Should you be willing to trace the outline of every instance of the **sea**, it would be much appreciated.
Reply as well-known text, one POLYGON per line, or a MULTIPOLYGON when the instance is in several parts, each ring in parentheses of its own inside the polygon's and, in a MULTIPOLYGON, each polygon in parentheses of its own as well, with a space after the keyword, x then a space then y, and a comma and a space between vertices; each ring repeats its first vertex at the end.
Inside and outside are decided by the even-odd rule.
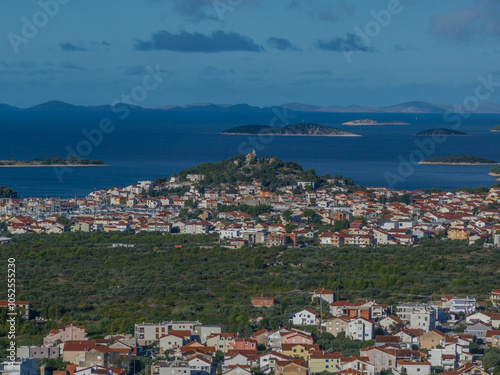
POLYGON ((454 189, 462 187, 492 186, 497 180, 487 175, 491 166, 449 166, 416 164, 423 158, 461 154, 466 154, 500 160, 500 132, 490 132, 491 128, 500 123, 500 114, 473 114, 469 116, 434 114, 388 114, 287 112, 280 109, 263 111, 133 111, 129 113, 78 111, 0 111, 0 159, 28 160, 38 158, 77 156, 104 161, 110 167, 32 168, 0 168, 0 185, 7 186, 17 191, 20 197, 82 197, 97 189, 126 186, 145 180, 153 180, 207 162, 217 162, 235 155, 255 151, 258 156, 275 156, 283 160, 299 162, 305 169, 313 169, 318 173, 350 177, 357 184, 410 190, 426 188, 454 189), (332 126, 362 135, 362 137, 297 137, 226 135, 220 133, 232 127, 253 124, 280 126, 303 122, 332 126), (444 127, 464 132, 471 136, 442 138, 414 137, 415 133, 428 129, 444 127), (343 122, 365 118, 380 121, 404 121, 411 125, 359 126, 342 126, 343 122))

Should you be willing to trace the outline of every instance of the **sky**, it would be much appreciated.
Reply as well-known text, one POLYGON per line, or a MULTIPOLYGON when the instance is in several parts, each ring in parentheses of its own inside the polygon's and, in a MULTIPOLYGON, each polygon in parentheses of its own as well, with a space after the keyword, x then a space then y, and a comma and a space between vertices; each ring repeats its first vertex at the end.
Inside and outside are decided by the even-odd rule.
MULTIPOLYGON (((500 2, 496 0, 164 0, 10 0, 0 2, 0 102, 24 108, 51 100, 59 100, 79 105, 99 105, 128 100, 144 107, 210 102, 222 104, 246 103, 261 106, 298 102, 323 106, 353 104, 375 106, 384 106, 417 100, 443 104, 460 103, 473 94, 481 77, 500 82, 500 2)), ((500 90, 495 89, 487 101, 500 104, 500 90)))

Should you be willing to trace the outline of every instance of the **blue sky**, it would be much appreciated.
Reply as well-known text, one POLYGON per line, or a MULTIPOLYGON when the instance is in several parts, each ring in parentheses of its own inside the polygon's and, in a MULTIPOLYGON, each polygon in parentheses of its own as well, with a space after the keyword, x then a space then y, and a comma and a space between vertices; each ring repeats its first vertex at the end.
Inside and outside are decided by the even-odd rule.
MULTIPOLYGON (((500 83, 500 2, 493 0, 152 0, 68 0, 14 1, 0 2, 0 102, 25 107, 49 100, 63 100, 74 104, 91 105, 111 103, 140 85, 147 73, 146 66, 159 67, 163 81, 139 104, 146 107, 203 102, 236 104, 243 103, 261 106, 297 102, 321 105, 388 105, 414 100, 424 100, 440 104, 461 102, 474 92, 479 76, 494 75, 500 83)), ((500 103, 500 94, 495 92, 488 101, 500 103)))

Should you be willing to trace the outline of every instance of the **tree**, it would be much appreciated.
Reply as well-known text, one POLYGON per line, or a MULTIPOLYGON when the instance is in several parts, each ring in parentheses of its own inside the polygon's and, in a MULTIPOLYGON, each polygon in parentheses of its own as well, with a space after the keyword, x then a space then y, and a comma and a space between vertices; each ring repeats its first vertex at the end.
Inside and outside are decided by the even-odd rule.
POLYGON ((316 214, 316 212, 312 209, 307 209, 303 212, 302 216, 307 218, 309 219, 313 218, 316 214))
POLYGON ((286 210, 282 212, 281 216, 282 220, 287 221, 287 222, 291 220, 292 211, 290 210, 286 210))
POLYGON ((15 191, 5 186, 0 186, 0 198, 17 198, 18 193, 15 191))
POLYGON ((61 215, 56 218, 56 223, 57 223, 61 224, 65 226, 69 226, 70 224, 70 220, 66 217, 62 215, 61 215))
POLYGON ((482 358, 483 367, 486 369, 493 368, 497 366, 500 366, 500 348, 490 348, 486 349, 483 357, 482 358))

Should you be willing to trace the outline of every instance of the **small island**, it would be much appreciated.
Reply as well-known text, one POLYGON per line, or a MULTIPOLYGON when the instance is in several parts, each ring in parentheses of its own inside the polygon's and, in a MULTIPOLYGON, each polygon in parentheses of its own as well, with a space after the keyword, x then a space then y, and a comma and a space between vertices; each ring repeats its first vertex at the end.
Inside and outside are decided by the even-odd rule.
POLYGON ((99 160, 80 159, 75 156, 65 159, 59 157, 45 158, 37 158, 30 160, 18 160, 14 159, 4 160, 0 160, 0 167, 61 167, 65 166, 78 167, 91 167, 106 166, 103 161, 99 160))
POLYGON ((437 128, 433 129, 429 129, 418 133, 413 136, 470 136, 469 134, 462 132, 454 130, 443 128, 437 128))
POLYGON ((495 165, 499 164, 496 160, 479 157, 467 155, 450 155, 452 156, 438 157, 429 159, 425 159, 418 164, 446 165, 468 165, 472 166, 489 165, 495 165))
POLYGON ((309 123, 303 123, 299 124, 296 124, 283 127, 276 127, 265 125, 250 125, 235 127, 224 131, 220 134, 231 135, 261 135, 284 136, 310 136, 333 137, 359 137, 362 135, 355 134, 350 132, 327 126, 309 123))
POLYGON ((491 131, 494 132, 500 132, 500 125, 498 125, 494 127, 491 131))
POLYGON ((343 123, 342 124, 342 125, 353 126, 373 126, 392 125, 411 125, 408 123, 399 121, 395 121, 379 122, 375 120, 369 119, 359 119, 361 120, 356 120, 343 123))

